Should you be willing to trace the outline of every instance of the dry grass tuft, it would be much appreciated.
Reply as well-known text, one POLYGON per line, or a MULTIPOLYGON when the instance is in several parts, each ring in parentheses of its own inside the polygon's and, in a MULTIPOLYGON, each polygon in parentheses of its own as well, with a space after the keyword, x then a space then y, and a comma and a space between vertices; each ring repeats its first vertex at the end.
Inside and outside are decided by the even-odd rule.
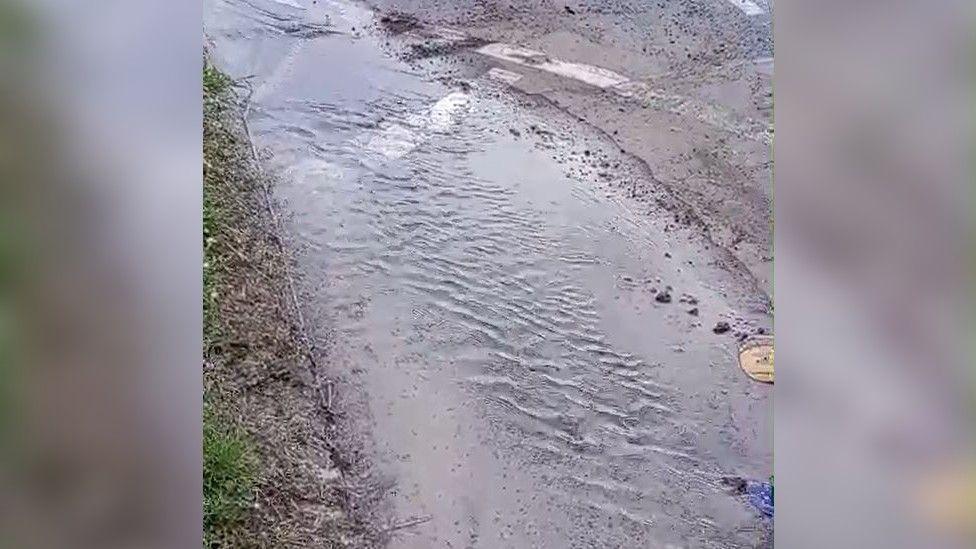
POLYGON ((205 62, 204 75, 204 215, 205 410, 205 465, 205 500, 210 502, 204 541, 210 547, 366 547, 378 545, 378 534, 366 527, 352 507, 335 448, 336 430, 331 412, 317 393, 309 362, 287 286, 290 261, 271 218, 262 185, 266 181, 255 167, 231 80, 205 62))

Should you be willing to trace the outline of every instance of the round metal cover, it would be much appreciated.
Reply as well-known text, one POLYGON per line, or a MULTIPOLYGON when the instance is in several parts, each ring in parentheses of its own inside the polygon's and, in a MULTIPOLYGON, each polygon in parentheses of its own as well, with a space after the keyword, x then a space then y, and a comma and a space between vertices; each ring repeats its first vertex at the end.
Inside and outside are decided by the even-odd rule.
POLYGON ((739 351, 739 363, 741 367, 749 377, 757 381, 768 383, 774 383, 774 354, 773 337, 756 337, 744 342, 739 351))

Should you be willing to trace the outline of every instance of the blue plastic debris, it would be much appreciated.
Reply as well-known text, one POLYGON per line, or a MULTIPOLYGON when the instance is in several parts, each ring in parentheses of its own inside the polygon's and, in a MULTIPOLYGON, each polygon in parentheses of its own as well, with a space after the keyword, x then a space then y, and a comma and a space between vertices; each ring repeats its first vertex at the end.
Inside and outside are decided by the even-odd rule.
POLYGON ((749 502, 767 517, 773 517, 774 513, 774 492, 773 485, 768 482, 746 481, 746 494, 749 502))

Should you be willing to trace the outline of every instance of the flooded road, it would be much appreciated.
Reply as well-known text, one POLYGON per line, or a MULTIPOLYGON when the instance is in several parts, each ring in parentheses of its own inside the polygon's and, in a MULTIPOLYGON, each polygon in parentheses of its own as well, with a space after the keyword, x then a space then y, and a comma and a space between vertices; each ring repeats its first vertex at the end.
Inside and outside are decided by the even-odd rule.
POLYGON ((387 498, 395 516, 431 518, 396 534, 392 547, 771 547, 771 528, 751 507, 725 492, 719 480, 728 474, 763 479, 772 468, 771 387, 748 382, 734 363, 738 336, 772 330, 764 299, 693 224, 684 224, 668 209, 666 191, 647 186, 648 165, 624 153, 608 136, 545 101, 509 88, 510 72, 485 57, 471 61, 436 56, 416 64, 403 60, 412 38, 384 33, 373 13, 357 4, 306 0, 208 0, 205 21, 217 62, 235 78, 249 77, 253 90, 249 121, 258 146, 269 151, 265 164, 281 177, 276 190, 287 211, 307 296, 304 306, 334 357, 331 374, 345 380, 340 390, 359 391, 368 408, 359 420, 369 436, 377 472, 396 481, 387 498), (712 333, 720 320, 733 325, 727 334, 712 333))

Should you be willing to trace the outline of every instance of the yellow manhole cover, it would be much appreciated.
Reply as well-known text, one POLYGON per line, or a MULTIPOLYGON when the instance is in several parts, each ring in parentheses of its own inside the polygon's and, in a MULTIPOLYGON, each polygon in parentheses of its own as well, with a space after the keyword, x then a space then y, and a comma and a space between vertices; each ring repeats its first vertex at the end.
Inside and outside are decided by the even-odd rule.
POLYGON ((774 354, 773 337, 757 337, 746 341, 739 349, 739 364, 749 377, 760 382, 774 383, 774 354))

